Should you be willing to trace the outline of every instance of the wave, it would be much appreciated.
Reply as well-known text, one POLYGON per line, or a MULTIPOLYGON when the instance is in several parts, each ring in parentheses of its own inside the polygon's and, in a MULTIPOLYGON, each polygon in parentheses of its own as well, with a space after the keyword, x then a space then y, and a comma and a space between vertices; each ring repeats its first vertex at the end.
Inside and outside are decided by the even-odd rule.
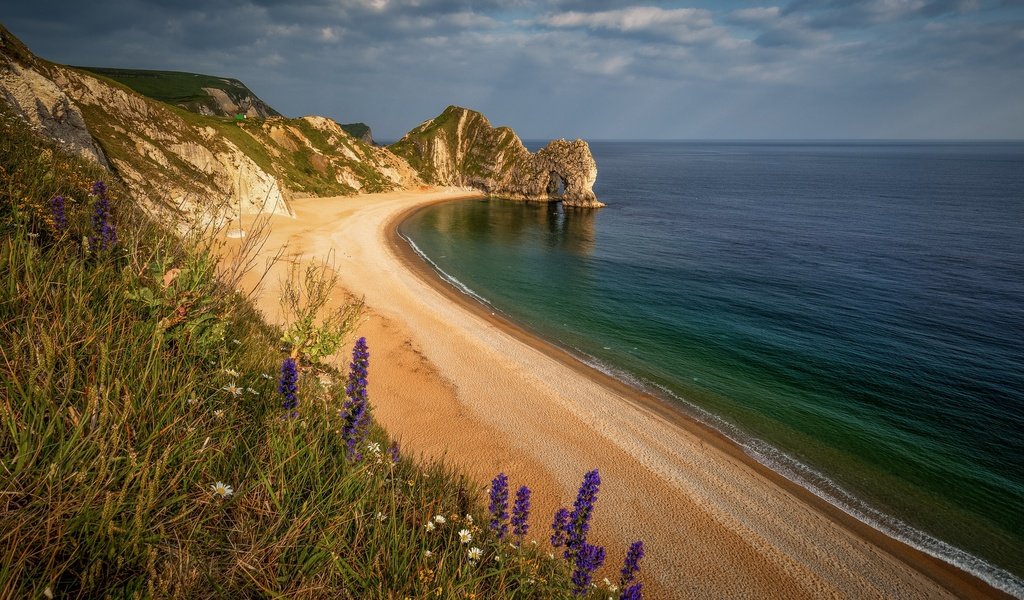
MULTIPOLYGON (((1017 598, 1024 599, 1024 579, 944 541, 872 506, 845 489, 831 478, 780 449, 745 432, 734 424, 675 393, 670 389, 603 362, 580 348, 555 340, 557 344, 583 363, 640 391, 669 400, 692 418, 723 435, 742 449, 748 456, 852 517, 884 534, 928 555, 948 563, 1017 598)), ((446 282, 462 293, 488 308, 510 318, 508 314, 496 308, 492 303, 456 278, 443 270, 419 248, 411 238, 400 232, 399 236, 446 282)))

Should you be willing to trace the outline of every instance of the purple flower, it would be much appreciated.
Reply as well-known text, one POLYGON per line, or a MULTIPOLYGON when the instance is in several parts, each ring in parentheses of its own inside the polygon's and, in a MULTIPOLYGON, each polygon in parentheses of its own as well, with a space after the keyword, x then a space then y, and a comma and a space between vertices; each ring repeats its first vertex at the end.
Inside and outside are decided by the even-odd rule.
POLYGON ((58 195, 53 197, 50 201, 51 214, 56 234, 59 235, 66 231, 68 227, 66 212, 65 197, 58 195))
POLYGON ((489 511, 492 517, 490 523, 490 528, 497 533, 499 540, 504 539, 508 529, 508 525, 506 521, 508 518, 508 482, 507 477, 504 473, 500 473, 491 481, 489 511))
POLYGON ((111 249, 117 242, 116 230, 110 219, 110 205, 105 184, 101 181, 96 181, 92 187, 92 194, 96 199, 94 203, 92 221, 93 235, 90 239, 90 247, 100 250, 111 249))
POLYGON ((640 569, 639 561, 644 557, 644 545, 641 540, 633 542, 626 554, 624 565, 621 571, 621 576, 619 584, 621 588, 625 589, 629 584, 633 582, 640 569))
POLYGON ((368 409, 367 382, 369 354, 365 337, 360 337, 354 345, 350 370, 346 387, 346 394, 347 398, 342 410, 342 436, 346 443, 346 452, 349 459, 354 461, 361 460, 361 455, 358 451, 358 447, 365 438, 368 432, 370 420, 368 409))
POLYGON ((512 526, 514 535, 521 545, 529 528, 528 521, 530 505, 531 490, 526 486, 522 486, 517 491, 514 503, 510 522, 512 526))
POLYGON ((575 555, 575 561, 572 579, 574 586, 574 594, 577 596, 585 596, 589 591, 592 578, 592 573, 599 568, 605 562, 605 548, 584 543, 578 550, 575 555))
POLYGON ((392 464, 397 464, 400 459, 400 447, 398 441, 392 441, 388 448, 389 457, 390 457, 392 464))
POLYGON ((598 470, 595 469, 585 474, 574 505, 574 509, 569 516, 569 520, 566 526, 566 549, 564 555, 567 560, 575 561, 578 551, 586 545, 587 534, 589 530, 589 523, 601 481, 598 470))
POLYGON ((555 549, 565 544, 566 540, 566 530, 569 519, 569 511, 565 508, 559 508, 556 512, 551 526, 553 533, 550 540, 551 544, 555 549))
POLYGON ((636 583, 622 590, 619 600, 642 600, 642 583, 636 583))
POLYGON ((277 391, 284 397, 283 408, 288 412, 288 416, 293 418, 298 416, 296 409, 298 405, 297 391, 298 393, 297 381, 298 377, 296 363, 293 357, 288 357, 283 360, 277 391))

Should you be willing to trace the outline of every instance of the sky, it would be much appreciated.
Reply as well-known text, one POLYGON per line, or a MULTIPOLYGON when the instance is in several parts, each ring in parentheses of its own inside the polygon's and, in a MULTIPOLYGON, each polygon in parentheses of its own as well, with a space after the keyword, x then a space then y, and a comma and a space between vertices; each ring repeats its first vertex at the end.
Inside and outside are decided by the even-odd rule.
POLYGON ((484 0, 476 2, 444 0, 16 0, 0 9, 0 21, 42 57, 64 64, 191 71, 241 79, 261 98, 287 116, 325 115, 342 122, 366 121, 377 139, 395 139, 452 103, 482 111, 494 125, 509 125, 525 138, 660 139, 1024 139, 1024 0, 810 0, 630 3, 605 0, 484 0))

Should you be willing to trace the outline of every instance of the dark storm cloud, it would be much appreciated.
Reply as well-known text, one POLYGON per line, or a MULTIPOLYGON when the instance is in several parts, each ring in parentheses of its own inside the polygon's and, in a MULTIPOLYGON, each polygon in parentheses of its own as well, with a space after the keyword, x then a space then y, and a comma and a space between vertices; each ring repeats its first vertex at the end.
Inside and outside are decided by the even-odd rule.
POLYGON ((365 120, 383 137, 394 137, 453 103, 479 108, 497 124, 510 124, 527 137, 569 136, 610 137, 975 137, 1024 135, 1024 108, 1012 99, 1024 96, 1024 11, 1019 3, 948 0, 797 0, 788 3, 725 1, 623 3, 610 0, 507 1, 399 0, 194 0, 102 0, 94 1, 25 2, 3 10, 3 22, 42 56, 63 63, 196 71, 238 77, 286 115, 326 114, 344 121, 365 120))

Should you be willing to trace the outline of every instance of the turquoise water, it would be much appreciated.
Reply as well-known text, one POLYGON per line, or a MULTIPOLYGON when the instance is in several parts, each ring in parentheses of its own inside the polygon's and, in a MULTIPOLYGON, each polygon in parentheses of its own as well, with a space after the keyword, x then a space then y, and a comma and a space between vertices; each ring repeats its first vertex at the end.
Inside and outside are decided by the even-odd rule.
POLYGON ((714 143, 592 143, 600 174, 595 190, 608 207, 597 212, 495 200, 450 202, 419 212, 401 226, 401 232, 452 282, 531 329, 632 384, 674 399, 683 410, 723 431, 761 461, 877 527, 978 574, 1016 595, 1024 594, 1024 344, 1024 144, 714 143))

